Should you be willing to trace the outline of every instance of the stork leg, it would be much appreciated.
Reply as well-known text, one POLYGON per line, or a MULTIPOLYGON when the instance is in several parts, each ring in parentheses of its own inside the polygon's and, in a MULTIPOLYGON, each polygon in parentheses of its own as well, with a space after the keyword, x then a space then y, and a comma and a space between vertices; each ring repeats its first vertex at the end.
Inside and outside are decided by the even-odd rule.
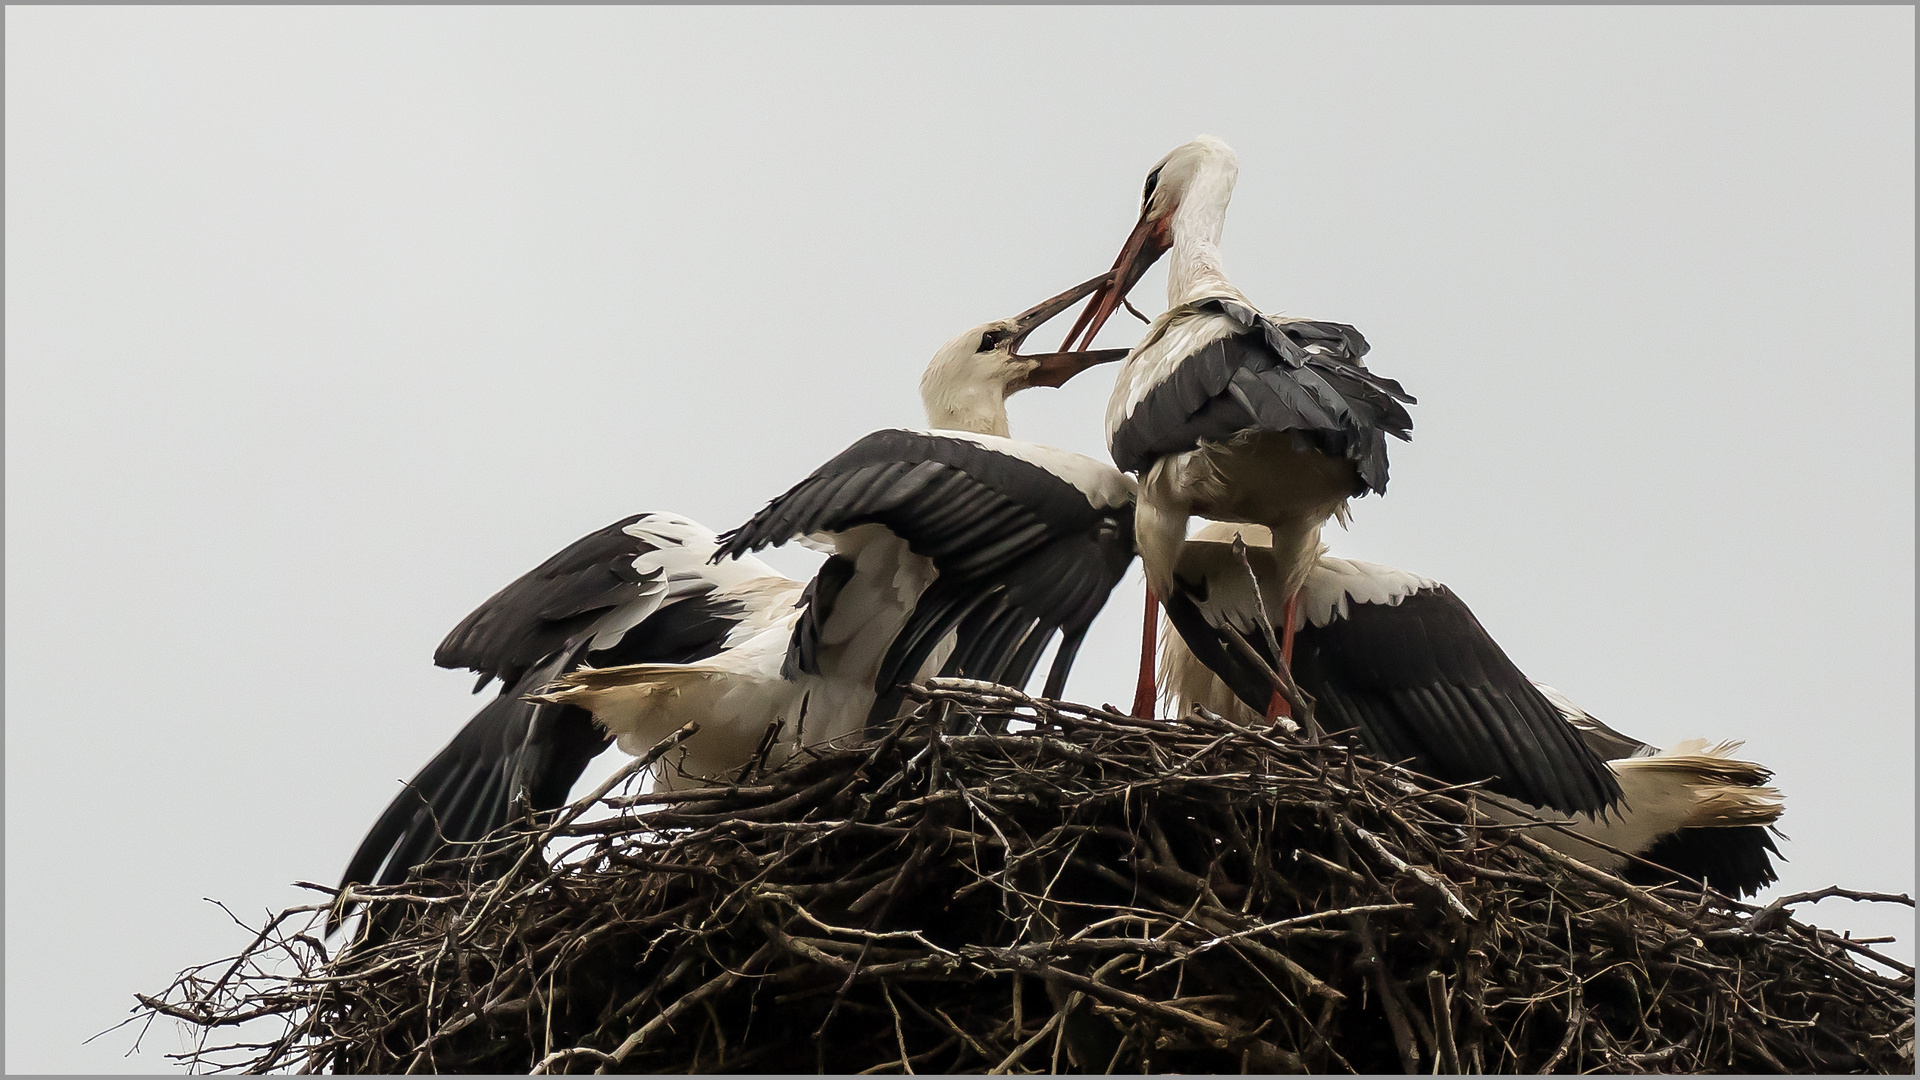
POLYGON ((1158 601, 1150 585, 1146 591, 1141 660, 1136 693, 1131 713, 1136 718, 1153 719, 1155 702, 1157 695, 1155 661, 1158 601))
MULTIPOLYGON (((1280 634, 1280 646, 1279 669, 1291 680, 1291 663, 1295 632, 1294 622, 1297 609, 1298 592, 1290 596, 1283 607, 1283 622, 1280 634)), ((1268 706, 1266 717, 1269 721, 1284 717, 1291 718, 1291 705, 1276 687, 1268 706)))

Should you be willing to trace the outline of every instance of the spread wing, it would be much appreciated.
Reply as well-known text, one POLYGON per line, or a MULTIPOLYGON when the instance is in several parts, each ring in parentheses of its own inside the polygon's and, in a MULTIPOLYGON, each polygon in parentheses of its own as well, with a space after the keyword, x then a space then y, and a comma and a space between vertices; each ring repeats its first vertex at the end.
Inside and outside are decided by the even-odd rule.
POLYGON ((341 883, 394 884, 446 842, 474 842, 507 822, 515 792, 524 789, 532 809, 559 807, 585 768, 611 742, 586 711, 574 706, 529 702, 524 697, 581 664, 686 663, 710 657, 725 647, 729 634, 747 615, 744 594, 729 589, 743 579, 775 573, 759 561, 713 566, 714 534, 697 524, 670 514, 637 514, 583 537, 495 595, 458 625, 434 654, 439 665, 480 671, 479 689, 498 677, 502 688, 400 792, 376 821, 350 861, 341 883))
POLYGON ((1396 605, 1352 603, 1346 618, 1299 630, 1293 672, 1301 686, 1316 697, 1323 727, 1354 727, 1383 757, 1412 758, 1414 768, 1452 783, 1487 778, 1489 789, 1570 813, 1598 813, 1619 797, 1617 782, 1551 702, 1520 672, 1459 598, 1443 584, 1408 595, 1396 605))
MULTIPOLYGON (((1047 684, 1049 694, 1058 694, 1082 636, 1133 557, 1131 482, 1107 465, 1051 448, 964 433, 887 430, 868 435, 775 500, 746 523, 721 537, 720 556, 739 555, 804 536, 837 533, 872 523, 885 529, 938 571, 887 650, 875 688, 882 697, 912 675, 948 634, 959 633, 946 673, 1024 686, 1048 641, 1058 632, 1066 635, 1047 684)), ((837 585, 823 584, 794 632, 797 652, 827 615, 817 607, 837 585)), ((837 574, 856 572, 842 564, 837 574)))
MULTIPOLYGON (((1314 699, 1317 719, 1328 730, 1352 729, 1372 752, 1449 783, 1487 780, 1489 790, 1570 813, 1596 813, 1619 798, 1618 782, 1555 705, 1520 672, 1459 598, 1443 585, 1402 574, 1375 604, 1348 595, 1338 609, 1328 607, 1298 627, 1292 664, 1294 679, 1314 699)), ((1272 658, 1250 608, 1253 590, 1230 575, 1178 576, 1179 590, 1165 601, 1169 618, 1194 654, 1255 711, 1265 711, 1273 690, 1259 670, 1228 646, 1223 626, 1233 626, 1269 664, 1272 658)), ((1387 568, 1345 563, 1356 570, 1400 574, 1387 568)), ((1315 591, 1311 579, 1302 597, 1315 591)))

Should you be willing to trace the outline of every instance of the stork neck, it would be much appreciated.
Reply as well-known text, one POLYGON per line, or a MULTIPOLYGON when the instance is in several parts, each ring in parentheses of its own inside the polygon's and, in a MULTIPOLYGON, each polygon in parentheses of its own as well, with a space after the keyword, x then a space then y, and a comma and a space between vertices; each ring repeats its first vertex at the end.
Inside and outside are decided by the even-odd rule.
POLYGON ((922 395, 929 427, 1007 438, 1010 434, 1004 391, 998 386, 934 387, 922 395))
POLYGON ((1170 251, 1167 301, 1170 308, 1223 292, 1239 295, 1225 275, 1220 249, 1225 216, 1232 189, 1231 180, 1197 185, 1176 210, 1171 221, 1172 246, 1170 251))

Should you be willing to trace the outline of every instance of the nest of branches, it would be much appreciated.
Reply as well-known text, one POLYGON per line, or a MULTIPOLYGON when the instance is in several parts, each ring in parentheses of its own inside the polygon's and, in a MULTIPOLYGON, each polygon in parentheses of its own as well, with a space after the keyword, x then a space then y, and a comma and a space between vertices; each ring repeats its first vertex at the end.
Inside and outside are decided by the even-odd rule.
POLYGON ((626 796, 618 792, 664 745, 564 812, 531 818, 396 888, 333 898, 369 906, 360 935, 334 954, 318 931, 328 903, 283 912, 237 957, 189 970, 144 1009, 189 1022, 198 1047, 180 1056, 199 1069, 401 1072, 1258 1072, 1329 1071, 1912 1072, 1913 970, 1846 937, 1789 918, 1791 904, 1828 895, 1907 903, 1910 899, 1825 890, 1756 907, 1687 885, 1641 888, 1480 816, 1473 788, 1445 787, 1345 747, 1196 714, 1166 722, 1035 699, 983 684, 941 681, 913 691, 919 709, 873 745, 818 751, 730 786, 626 796))

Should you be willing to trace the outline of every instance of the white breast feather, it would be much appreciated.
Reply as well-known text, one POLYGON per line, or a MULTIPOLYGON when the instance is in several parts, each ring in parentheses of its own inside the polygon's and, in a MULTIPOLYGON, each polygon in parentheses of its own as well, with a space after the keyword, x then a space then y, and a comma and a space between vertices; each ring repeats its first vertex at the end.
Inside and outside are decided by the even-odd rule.
POLYGON ((836 597, 831 614, 821 628, 821 646, 830 653, 821 660, 822 668, 871 686, 885 652, 906 621, 921 593, 938 575, 930 559, 913 553, 904 541, 878 524, 868 524, 834 535, 836 554, 855 563, 855 572, 836 597))

